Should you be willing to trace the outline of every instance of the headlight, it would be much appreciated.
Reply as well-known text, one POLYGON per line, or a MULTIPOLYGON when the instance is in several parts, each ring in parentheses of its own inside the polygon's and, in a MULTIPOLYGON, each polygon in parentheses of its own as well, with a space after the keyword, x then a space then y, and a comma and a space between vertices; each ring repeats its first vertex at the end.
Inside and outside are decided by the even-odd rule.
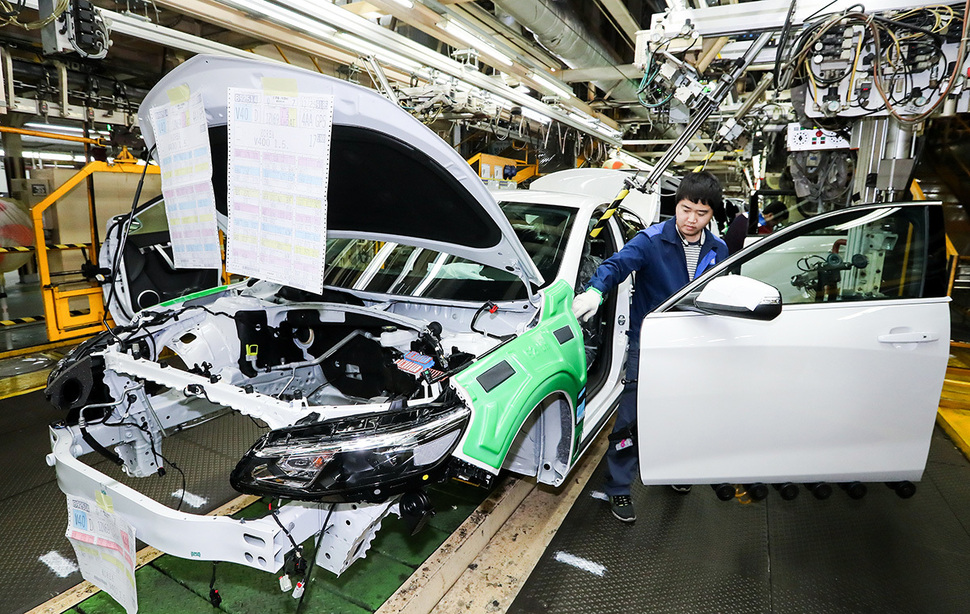
POLYGON ((447 458, 457 443, 467 423, 470 412, 466 407, 432 405, 364 417, 345 418, 280 429, 265 434, 240 461, 230 477, 233 487, 241 492, 310 501, 382 501, 393 495, 414 489, 433 478, 438 479, 444 471, 447 458))

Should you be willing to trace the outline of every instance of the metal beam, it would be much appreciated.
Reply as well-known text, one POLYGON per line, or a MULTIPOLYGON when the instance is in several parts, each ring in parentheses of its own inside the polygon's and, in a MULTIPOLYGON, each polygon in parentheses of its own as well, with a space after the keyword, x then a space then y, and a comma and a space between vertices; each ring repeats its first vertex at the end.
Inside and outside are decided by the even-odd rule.
MULTIPOLYGON (((432 68, 517 104, 529 108, 614 146, 619 146, 619 140, 605 136, 587 124, 555 107, 546 104, 511 88, 480 72, 470 72, 461 64, 416 42, 351 13, 336 5, 305 0, 281 0, 275 6, 291 15, 308 23, 352 33, 372 45, 389 50, 410 60, 432 68)), ((251 18, 248 13, 259 13, 255 3, 245 10, 230 8, 230 4, 246 4, 235 0, 224 3, 213 0, 155 0, 158 4, 228 29, 245 32, 269 41, 348 64, 353 63, 357 56, 334 46, 323 44, 318 39, 266 20, 251 18)), ((598 113, 580 100, 572 97, 567 104, 588 115, 594 116, 613 129, 617 124, 611 119, 598 113)))
POLYGON ((642 28, 632 16, 624 3, 620 0, 598 0, 601 4, 616 22, 624 33, 628 36, 631 41, 635 41, 636 37, 636 32, 642 28))
POLYGON ((125 14, 98 9, 106 19, 110 19, 113 31, 141 40, 146 40, 167 47, 197 54, 210 54, 252 58, 254 54, 237 48, 211 41, 176 30, 157 25, 125 14))
MULTIPOLYGON (((671 145, 678 141, 675 139, 655 139, 633 140, 624 139, 622 143, 624 147, 629 146, 646 146, 671 145)), ((709 138, 694 137, 688 142, 705 143, 711 143, 714 141, 709 138)))
MULTIPOLYGON (((661 22, 667 23, 666 31, 675 32, 689 19, 698 34, 704 37, 722 36, 781 29, 784 25, 791 2, 787 0, 759 0, 757 1, 696 9, 676 8, 666 13, 657 13, 653 16, 651 29, 661 22)), ((830 2, 823 0, 802 0, 796 4, 792 20, 793 28, 818 15, 837 13, 859 5, 856 0, 837 0, 830 2)), ((881 0, 869 10, 880 11, 902 10, 927 5, 909 0, 881 0)))
POLYGON ((597 67, 593 67, 563 70, 558 73, 560 80, 569 83, 602 80, 631 79, 640 79, 643 75, 643 71, 632 64, 597 67))

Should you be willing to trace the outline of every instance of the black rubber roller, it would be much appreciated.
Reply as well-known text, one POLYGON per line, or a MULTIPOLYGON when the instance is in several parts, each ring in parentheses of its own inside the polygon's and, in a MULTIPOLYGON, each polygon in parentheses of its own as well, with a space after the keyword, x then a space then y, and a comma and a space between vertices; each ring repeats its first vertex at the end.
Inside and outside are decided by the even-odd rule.
POLYGON ((845 483, 841 483, 840 487, 845 490, 849 497, 856 500, 861 499, 867 494, 867 489, 866 485, 857 481, 855 482, 845 483))
POLYGON ((712 484, 711 486, 719 500, 724 501, 728 501, 735 498, 736 492, 734 485, 726 483, 720 484, 712 484))
POLYGON ((798 485, 790 482, 781 484, 773 484, 774 488, 778 491, 782 499, 788 501, 795 499, 799 493, 798 485))
POLYGON ((822 482, 820 483, 813 483, 805 484, 805 486, 817 500, 822 500, 828 499, 831 495, 833 490, 830 484, 822 482))
POLYGON ((754 501, 760 501, 766 499, 769 493, 769 486, 763 483, 755 483, 746 485, 746 490, 750 498, 754 501))
POLYGON ((911 498, 916 493, 916 485, 909 481, 903 481, 899 482, 888 482, 887 486, 894 490, 899 497, 905 499, 911 498))

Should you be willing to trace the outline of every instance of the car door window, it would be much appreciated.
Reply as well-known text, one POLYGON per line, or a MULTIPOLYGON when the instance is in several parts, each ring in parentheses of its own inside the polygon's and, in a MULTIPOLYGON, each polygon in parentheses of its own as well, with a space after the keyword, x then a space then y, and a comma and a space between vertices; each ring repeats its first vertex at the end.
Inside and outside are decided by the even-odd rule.
POLYGON ((597 208, 590 217, 584 239, 582 254, 575 287, 577 292, 585 290, 592 276, 600 264, 615 253, 617 249, 613 243, 613 239, 609 232, 599 232, 595 238, 589 235, 605 212, 608 205, 604 204, 597 208))
POLYGON ((617 213, 616 218, 625 242, 629 241, 640 231, 645 229, 646 225, 637 215, 626 209, 620 208, 617 213))
POLYGON ((769 284, 779 289, 784 304, 820 303, 915 298, 926 296, 925 289, 930 282, 939 287, 941 271, 929 266, 932 255, 928 245, 938 243, 931 239, 931 224, 926 207, 901 207, 873 208, 861 207, 800 225, 798 231, 769 239, 747 251, 748 256, 728 268, 727 273, 740 274, 769 284))
POLYGON ((548 284, 556 279, 576 213, 575 209, 544 204, 524 203, 503 201, 499 205, 509 221, 518 239, 526 250, 548 284))
POLYGON ((137 213, 132 220, 128 235, 141 235, 159 232, 167 232, 169 229, 165 206, 163 201, 159 200, 158 202, 148 206, 137 213))

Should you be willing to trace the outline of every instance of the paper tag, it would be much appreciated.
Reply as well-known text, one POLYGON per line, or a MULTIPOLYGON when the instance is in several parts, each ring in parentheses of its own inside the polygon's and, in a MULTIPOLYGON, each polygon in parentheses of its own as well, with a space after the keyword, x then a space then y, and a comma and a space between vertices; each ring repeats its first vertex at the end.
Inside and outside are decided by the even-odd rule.
POLYGON ((295 88, 287 95, 279 95, 280 91, 288 91, 286 83, 264 83, 265 90, 229 88, 227 105, 228 159, 228 232, 227 271, 318 293, 323 292, 327 230, 327 206, 334 99, 332 95, 296 95, 295 88))
POLYGON ((617 443, 614 448, 619 451, 627 448, 632 446, 633 444, 632 438, 625 438, 617 443))
POLYGON ((179 101, 151 108, 150 115, 155 135, 165 207, 173 253, 175 268, 199 268, 222 269, 222 261, 216 214, 216 206, 212 180, 212 164, 204 101, 200 92, 179 101))
POLYGON ((97 502, 84 498, 67 495, 69 517, 66 536, 74 548, 82 577, 109 594, 130 614, 135 614, 138 610, 135 577, 135 529, 114 512, 111 497, 104 493, 97 493, 97 502))

